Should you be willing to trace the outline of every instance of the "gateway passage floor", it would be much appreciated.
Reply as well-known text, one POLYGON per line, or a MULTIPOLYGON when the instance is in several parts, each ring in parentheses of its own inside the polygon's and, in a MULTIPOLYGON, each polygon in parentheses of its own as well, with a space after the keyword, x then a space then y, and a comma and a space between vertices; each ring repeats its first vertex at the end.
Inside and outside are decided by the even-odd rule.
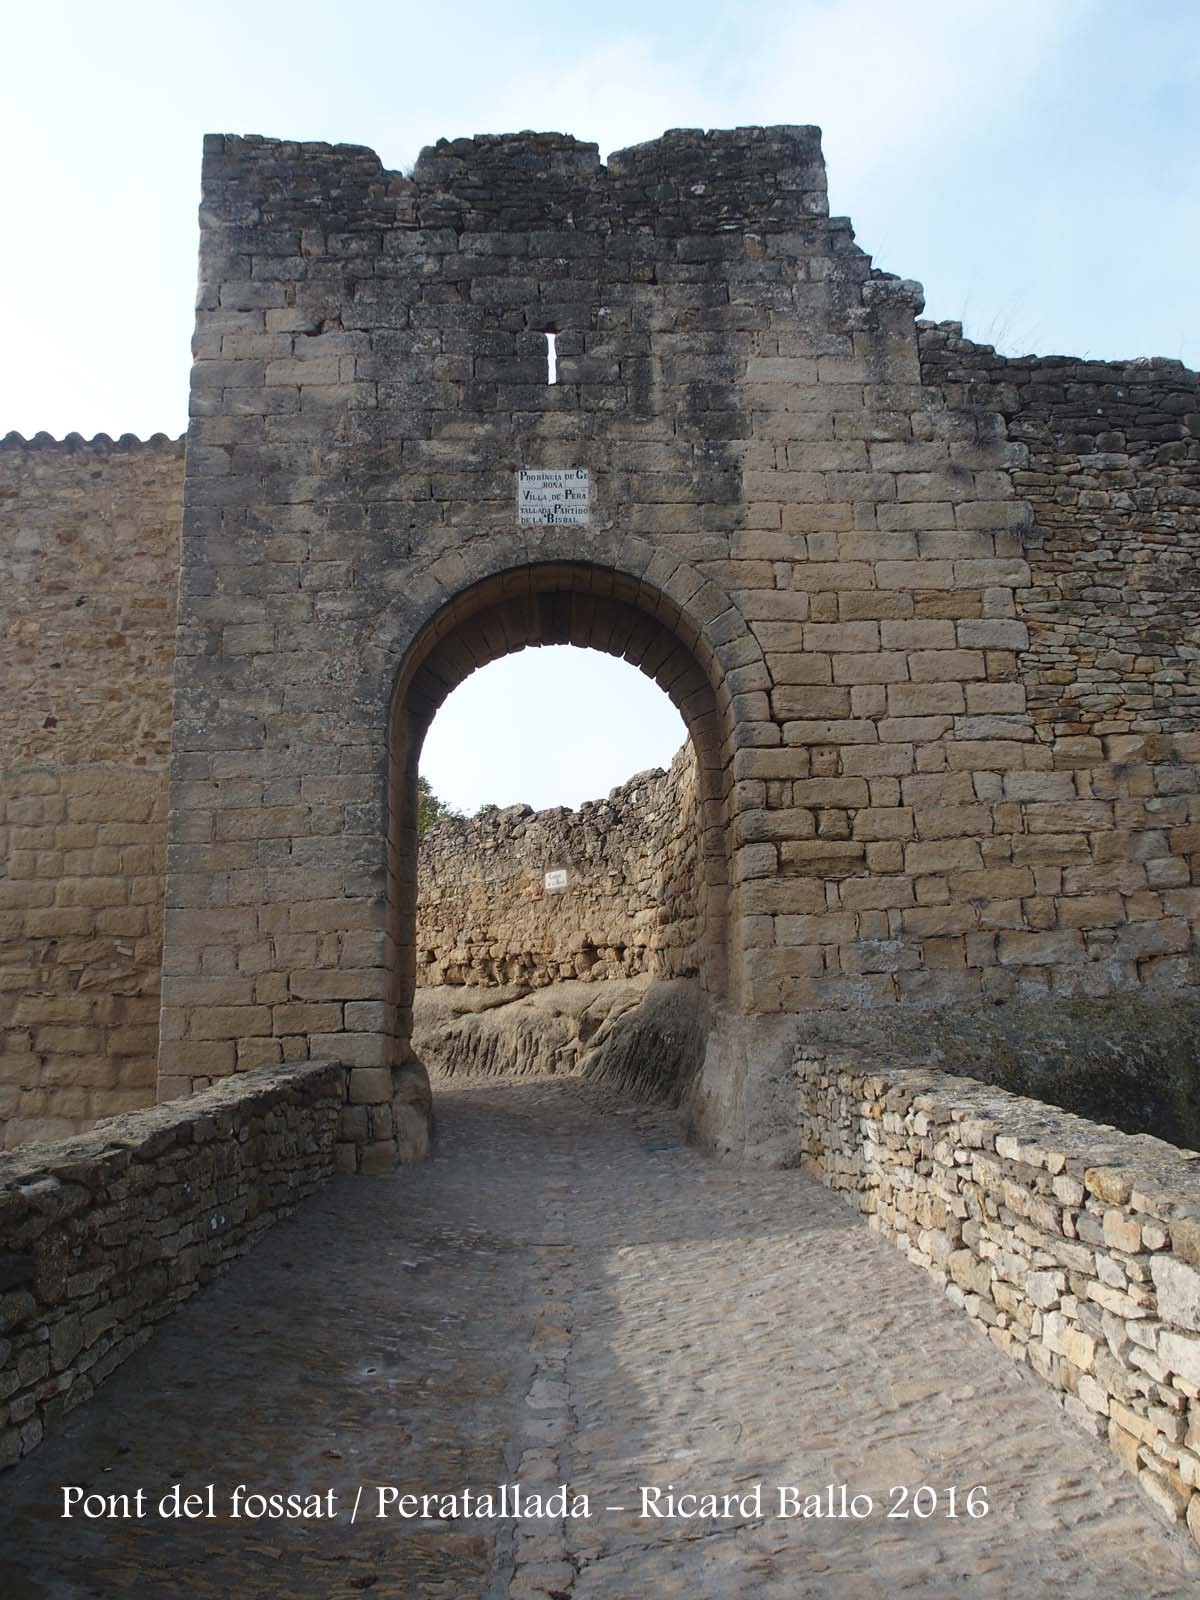
POLYGON ((8 1600, 294 1596, 514 1600, 703 1600, 1087 1595, 1089 1600, 1138 1600, 1200 1594, 1200 1556, 1158 1517, 1114 1459, 1075 1429, 1043 1390, 951 1310, 933 1285, 821 1186, 797 1173, 738 1171, 683 1146, 668 1115, 623 1103, 580 1080, 490 1080, 438 1085, 439 1145, 433 1161, 382 1179, 339 1179, 178 1314, 63 1432, 0 1482, 0 1593, 8 1600), (588 1518, 463 1518, 462 1495, 518 1480, 529 1495, 564 1484, 590 1501, 588 1518), (639 1516, 639 1486, 743 1496, 762 1485, 762 1516, 657 1520, 639 1516), (777 1486, 817 1493, 841 1484, 875 1503, 868 1519, 778 1519, 777 1486), (255 1494, 320 1496, 338 1515, 297 1521, 230 1515, 238 1485, 255 1494), (110 1497, 145 1491, 142 1519, 62 1520, 63 1485, 110 1497), (412 1494, 458 1494, 459 1519, 377 1517, 380 1486, 412 1494), (158 1502, 179 1482, 185 1495, 212 1492, 216 1517, 160 1518, 158 1502), (899 1489, 938 1491, 934 1516, 887 1519, 899 1489), (967 1491, 986 1485, 987 1516, 966 1515, 967 1491))

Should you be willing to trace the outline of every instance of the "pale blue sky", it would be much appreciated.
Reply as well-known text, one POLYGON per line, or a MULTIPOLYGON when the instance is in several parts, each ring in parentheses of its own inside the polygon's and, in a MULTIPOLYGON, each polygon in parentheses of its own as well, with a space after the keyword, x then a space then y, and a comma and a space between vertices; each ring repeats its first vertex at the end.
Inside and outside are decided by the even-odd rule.
MULTIPOLYGON (((833 210, 853 217, 860 242, 884 268, 925 283, 929 315, 963 320, 970 335, 1011 352, 1173 356, 1200 365, 1194 282, 1200 235, 1200 5, 1184 0, 800 0, 784 3, 553 4, 541 0, 437 6, 345 0, 334 9, 304 0, 209 0, 206 4, 51 2, 15 8, 4 24, 0 279, 6 316, 0 359, 0 431, 179 433, 184 427, 201 137, 208 130, 367 143, 392 167, 406 167, 435 138, 536 126, 598 140, 604 153, 675 127, 811 121, 823 127, 833 210)), ((460 802, 583 799, 645 765, 619 733, 605 741, 609 778, 575 794, 584 751, 565 752, 559 775, 538 740, 509 764, 512 731, 491 760, 482 793, 451 758, 429 774, 460 802)), ((626 729, 647 715, 636 699, 605 680, 590 696, 617 695, 626 729)), ((549 676, 543 652, 488 668, 549 676)), ((517 691, 499 680, 489 705, 498 719, 517 691)), ((669 758, 679 725, 665 720, 659 762, 669 758)), ((466 750, 467 724, 449 747, 466 750)))

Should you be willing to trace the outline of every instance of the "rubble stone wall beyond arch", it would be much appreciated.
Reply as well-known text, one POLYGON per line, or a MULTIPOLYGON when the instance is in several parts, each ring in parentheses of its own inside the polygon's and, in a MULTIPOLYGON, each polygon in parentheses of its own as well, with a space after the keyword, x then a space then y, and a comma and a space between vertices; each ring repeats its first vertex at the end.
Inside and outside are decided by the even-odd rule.
POLYGON ((431 827, 419 850, 416 973, 417 987, 540 987, 563 980, 601 981, 647 975, 665 978, 694 978, 699 971, 695 762, 690 743, 679 752, 669 770, 638 774, 602 798, 572 811, 562 807, 535 812, 527 804, 489 810, 467 819, 448 818, 431 827), (567 875, 563 890, 547 890, 545 874, 557 871, 567 875))

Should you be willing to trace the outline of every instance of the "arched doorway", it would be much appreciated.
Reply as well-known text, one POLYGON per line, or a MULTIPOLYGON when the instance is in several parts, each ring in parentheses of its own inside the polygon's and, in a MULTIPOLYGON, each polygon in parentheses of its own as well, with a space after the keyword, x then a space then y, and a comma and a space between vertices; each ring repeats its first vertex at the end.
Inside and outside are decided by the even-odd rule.
POLYGON ((403 657, 395 681, 389 721, 388 890, 394 958, 393 976, 397 1059, 401 1074, 410 1074, 412 1096, 421 1095, 423 1071, 410 1050, 416 942, 418 760, 425 736, 442 701, 472 672, 503 656, 536 645, 574 645, 621 657, 653 679, 677 706, 688 732, 696 763, 697 895, 700 929, 697 954, 701 988, 707 1001, 718 1002, 730 995, 731 970, 728 933, 730 866, 729 779, 732 742, 731 703, 712 644, 701 625, 655 586, 593 563, 557 561, 532 564, 496 573, 459 591, 424 624, 403 657))

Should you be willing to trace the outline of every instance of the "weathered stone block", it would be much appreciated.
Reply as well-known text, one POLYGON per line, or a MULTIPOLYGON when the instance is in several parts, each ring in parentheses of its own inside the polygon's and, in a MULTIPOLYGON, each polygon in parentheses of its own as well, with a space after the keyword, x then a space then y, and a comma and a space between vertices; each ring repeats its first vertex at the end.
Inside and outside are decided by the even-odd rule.
POLYGON ((390 1103, 392 1096, 392 1073, 389 1067, 354 1067, 349 1074, 349 1099, 352 1104, 377 1104, 390 1103))
POLYGON ((1193 1267, 1168 1255, 1157 1255, 1151 1260, 1150 1270, 1157 1294, 1159 1316, 1166 1322, 1182 1328, 1200 1332, 1200 1271, 1193 1267))

